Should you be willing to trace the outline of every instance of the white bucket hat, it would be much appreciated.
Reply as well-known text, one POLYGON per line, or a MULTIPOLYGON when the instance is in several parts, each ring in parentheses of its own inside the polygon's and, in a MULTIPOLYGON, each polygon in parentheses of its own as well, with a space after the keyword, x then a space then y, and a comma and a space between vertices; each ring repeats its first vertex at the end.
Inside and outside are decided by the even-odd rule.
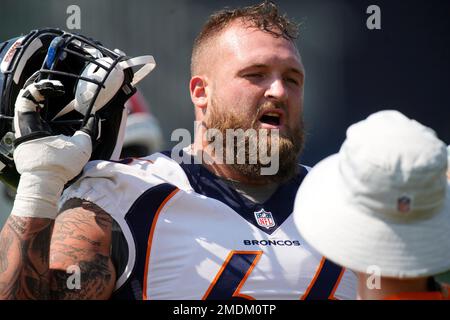
POLYGON ((410 278, 430 276, 450 269, 450 186, 446 176, 447 164, 447 154, 446 145, 436 137, 435 132, 395 111, 381 111, 348 128, 347 138, 338 153, 327 158, 315 166, 302 183, 295 200, 294 219, 297 227, 304 238, 323 255, 338 264, 358 272, 369 273, 378 269, 382 277, 410 278))

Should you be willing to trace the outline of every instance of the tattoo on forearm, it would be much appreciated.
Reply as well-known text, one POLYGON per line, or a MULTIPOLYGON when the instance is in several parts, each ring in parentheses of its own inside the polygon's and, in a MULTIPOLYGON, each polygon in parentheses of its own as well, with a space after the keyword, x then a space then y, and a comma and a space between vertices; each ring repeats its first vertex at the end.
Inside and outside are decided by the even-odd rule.
POLYGON ((7 270, 8 266, 8 260, 7 253, 9 252, 13 239, 10 237, 0 237, 0 274, 1 274, 7 270))
POLYGON ((109 215, 94 204, 77 199, 71 202, 72 207, 63 212, 56 222, 48 219, 26 218, 14 216, 10 216, 0 235, 0 299, 93 299, 108 298, 113 289, 115 282, 115 271, 109 255, 112 219, 109 215), (71 275, 66 270, 69 265, 78 265, 80 272, 80 289, 72 289, 68 288, 68 280, 71 275), (51 270, 52 262, 56 266, 51 270))
POLYGON ((12 216, 10 220, 8 221, 11 228, 19 235, 23 234, 25 231, 26 224, 25 221, 26 218, 24 218, 16 216, 12 216))
POLYGON ((44 299, 48 298, 49 287, 48 268, 48 255, 53 224, 52 220, 46 219, 39 219, 10 216, 0 235, 0 298, 5 299, 44 299))

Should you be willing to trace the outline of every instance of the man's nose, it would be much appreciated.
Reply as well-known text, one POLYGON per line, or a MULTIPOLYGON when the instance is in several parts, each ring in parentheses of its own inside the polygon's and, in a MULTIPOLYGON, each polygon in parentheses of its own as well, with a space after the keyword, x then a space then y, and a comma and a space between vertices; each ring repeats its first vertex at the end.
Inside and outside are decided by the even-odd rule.
POLYGON ((273 78, 270 82, 268 87, 265 93, 265 97, 268 99, 282 101, 286 101, 288 97, 288 93, 286 85, 282 79, 278 78, 273 78))

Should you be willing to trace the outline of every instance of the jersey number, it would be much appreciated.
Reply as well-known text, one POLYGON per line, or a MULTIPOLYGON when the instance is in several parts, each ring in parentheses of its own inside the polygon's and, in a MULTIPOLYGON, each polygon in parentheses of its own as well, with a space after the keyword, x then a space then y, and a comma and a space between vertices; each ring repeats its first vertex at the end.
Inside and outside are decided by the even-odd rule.
MULTIPOLYGON (((203 300, 249 299, 254 301, 254 298, 248 295, 241 294, 240 290, 262 255, 262 251, 231 251, 215 278, 203 297, 203 300)), ((334 293, 345 270, 331 262, 323 258, 312 281, 303 295, 300 299, 305 300, 321 300, 334 299, 334 293)))

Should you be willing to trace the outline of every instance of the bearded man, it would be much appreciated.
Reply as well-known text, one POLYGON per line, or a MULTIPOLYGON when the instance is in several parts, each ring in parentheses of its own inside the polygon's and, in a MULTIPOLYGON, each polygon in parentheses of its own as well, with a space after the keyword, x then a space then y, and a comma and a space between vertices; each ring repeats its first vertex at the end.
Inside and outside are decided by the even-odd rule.
POLYGON ((302 119, 305 72, 296 44, 297 26, 278 13, 278 8, 271 1, 249 7, 218 11, 210 16, 195 42, 192 56, 190 90, 199 129, 193 144, 183 151, 183 159, 203 160, 176 162, 168 151, 137 159, 126 159, 120 163, 108 161, 92 161, 85 166, 82 175, 61 195, 59 215, 55 219, 17 216, 13 212, 1 236, 14 244, 1 252, 11 267, 0 273, 0 282, 9 284, 0 288, 2 298, 38 298, 44 296, 60 299, 233 299, 353 299, 356 293, 354 276, 321 256, 304 241, 294 225, 292 215, 295 195, 308 169, 297 162, 304 143, 302 119), (80 289, 67 289, 68 268, 75 265, 81 269, 80 289), (18 246, 28 251, 26 257, 17 255, 13 248, 18 246), (29 283, 39 284, 40 291, 30 287, 29 283), (25 277, 32 277, 34 282, 24 281, 25 277), (39 237, 40 246, 33 245, 39 237), (13 265, 20 272, 12 272, 13 265), (245 134, 235 134, 239 130, 245 134))

